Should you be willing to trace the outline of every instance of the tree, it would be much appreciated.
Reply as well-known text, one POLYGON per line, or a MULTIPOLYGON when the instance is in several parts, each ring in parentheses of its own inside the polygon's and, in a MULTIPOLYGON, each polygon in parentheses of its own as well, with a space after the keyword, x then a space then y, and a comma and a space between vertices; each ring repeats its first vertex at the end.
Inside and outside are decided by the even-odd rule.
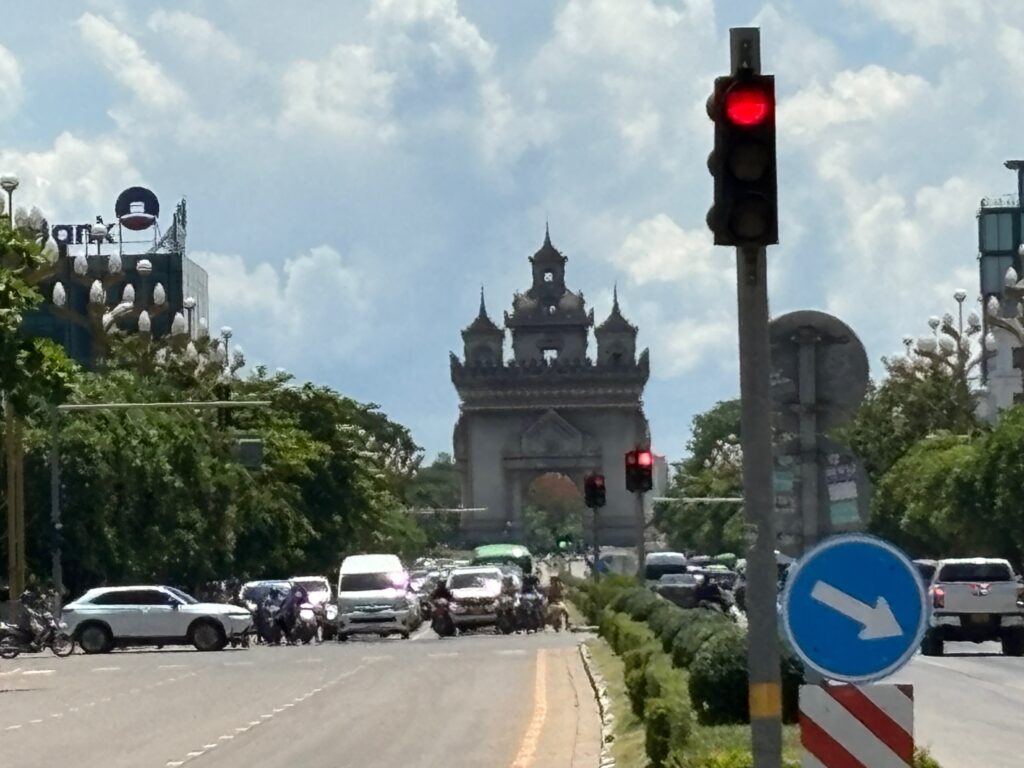
MULTIPOLYGON (((711 409, 693 418, 691 437, 687 444, 688 454, 674 478, 667 495, 675 498, 726 497, 742 497, 742 453, 739 442, 741 407, 738 399, 717 402, 711 409)), ((703 502, 699 503, 665 503, 656 505, 654 523, 667 536, 670 546, 675 549, 714 554, 726 551, 739 552, 745 549, 746 522, 742 505, 724 502, 703 502)))
MULTIPOLYGON (((461 492, 460 481, 454 460, 450 454, 441 452, 430 465, 417 470, 406 486, 405 500, 408 506, 415 510, 438 509, 453 509, 459 507, 461 500, 461 492)), ((458 538, 460 523, 459 513, 418 514, 417 521, 426 539, 427 547, 434 550, 454 544, 458 538)))
POLYGON ((557 541, 565 536, 577 541, 582 540, 584 503, 581 493, 574 483, 567 476, 556 473, 546 473, 534 480, 527 495, 527 505, 524 511, 524 530, 527 546, 538 552, 551 552, 557 550, 557 541))
POLYGON ((862 459, 873 483, 878 484, 887 471, 920 440, 934 433, 971 434, 982 428, 975 414, 974 394, 966 384, 966 372, 960 367, 946 365, 935 357, 913 355, 909 357, 883 358, 887 376, 880 384, 871 383, 864 400, 854 418, 837 430, 836 439, 846 444, 862 459))

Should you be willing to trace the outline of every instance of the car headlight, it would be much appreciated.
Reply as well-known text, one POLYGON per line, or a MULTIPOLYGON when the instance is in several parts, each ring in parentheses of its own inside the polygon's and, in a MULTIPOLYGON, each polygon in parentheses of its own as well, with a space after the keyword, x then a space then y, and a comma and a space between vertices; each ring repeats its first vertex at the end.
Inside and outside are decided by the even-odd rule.
POLYGON ((328 620, 333 620, 337 618, 338 612, 338 607, 335 605, 329 605, 325 608, 325 613, 328 620))

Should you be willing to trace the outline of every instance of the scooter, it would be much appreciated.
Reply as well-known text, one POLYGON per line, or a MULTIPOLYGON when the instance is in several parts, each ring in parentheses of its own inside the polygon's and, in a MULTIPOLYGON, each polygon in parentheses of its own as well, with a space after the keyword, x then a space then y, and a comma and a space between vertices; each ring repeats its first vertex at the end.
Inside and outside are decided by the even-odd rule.
POLYGON ((545 621, 543 598, 535 592, 524 592, 520 597, 516 612, 517 616, 517 624, 519 629, 528 632, 538 632, 544 629, 545 621))
POLYGON ((556 632, 560 632, 564 625, 568 630, 568 613, 564 605, 561 601, 550 602, 547 609, 547 622, 556 632))
POLYGON ((508 595, 502 595, 499 599, 498 607, 496 615, 496 629, 502 634, 511 634, 516 631, 517 627, 516 607, 514 599, 508 595))

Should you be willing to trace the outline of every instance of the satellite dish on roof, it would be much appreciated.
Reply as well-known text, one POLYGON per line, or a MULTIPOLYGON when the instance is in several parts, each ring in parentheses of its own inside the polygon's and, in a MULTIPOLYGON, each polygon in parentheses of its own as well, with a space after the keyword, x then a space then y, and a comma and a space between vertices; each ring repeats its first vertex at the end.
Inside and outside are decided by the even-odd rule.
POLYGON ((115 213, 122 225, 130 230, 139 231, 147 229, 154 224, 159 215, 159 202, 155 194, 149 189, 136 186, 124 190, 118 197, 115 204, 115 213))

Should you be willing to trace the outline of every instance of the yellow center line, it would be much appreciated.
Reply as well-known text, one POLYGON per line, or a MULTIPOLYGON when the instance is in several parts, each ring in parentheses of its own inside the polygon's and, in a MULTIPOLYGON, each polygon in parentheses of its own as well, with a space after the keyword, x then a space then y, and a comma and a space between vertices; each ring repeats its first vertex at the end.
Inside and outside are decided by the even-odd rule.
POLYGON ((534 707, 531 719, 523 738, 516 756, 509 768, 531 768, 536 754, 547 713, 546 650, 540 649, 537 654, 534 699, 534 707))

